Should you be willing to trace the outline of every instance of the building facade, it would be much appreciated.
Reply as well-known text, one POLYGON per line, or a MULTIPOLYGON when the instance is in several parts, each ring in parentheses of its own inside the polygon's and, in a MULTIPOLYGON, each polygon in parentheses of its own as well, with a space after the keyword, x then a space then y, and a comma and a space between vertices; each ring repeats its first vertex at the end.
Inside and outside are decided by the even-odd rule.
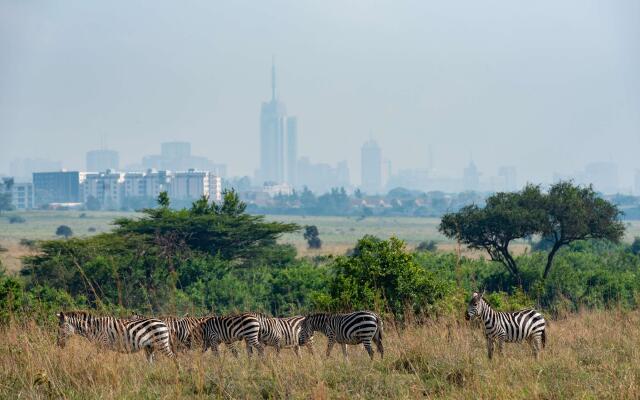
POLYGON ((375 194, 380 192, 382 188, 382 157, 381 150, 377 143, 373 140, 369 140, 362 145, 361 152, 361 189, 365 192, 371 194, 375 194))
POLYGON ((12 197, 12 204, 15 209, 20 210, 27 210, 35 208, 34 192, 33 188, 33 184, 29 182, 22 182, 20 183, 14 183, 11 189, 12 197))
POLYGON ((79 171, 60 171, 56 172, 37 172, 33 173, 33 184, 35 200, 35 206, 38 207, 53 203, 78 203, 82 201, 81 194, 80 181, 81 177, 79 171))
POLYGON ((82 186, 83 201, 86 205, 91 201, 98 201, 102 209, 116 210, 122 208, 124 197, 124 173, 107 170, 106 172, 94 173, 89 173, 85 174, 82 186))

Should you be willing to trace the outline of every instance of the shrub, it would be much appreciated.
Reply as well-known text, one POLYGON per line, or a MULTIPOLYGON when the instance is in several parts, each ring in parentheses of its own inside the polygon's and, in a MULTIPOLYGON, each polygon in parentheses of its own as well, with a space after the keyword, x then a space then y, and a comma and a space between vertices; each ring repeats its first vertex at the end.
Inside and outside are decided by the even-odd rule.
POLYGON ((438 246, 436 241, 432 240, 428 240, 430 241, 423 241, 419 243, 416 247, 416 251, 421 252, 434 252, 436 251, 438 246))
POLYGON ((364 309, 389 310, 397 317, 403 319, 405 310, 413 308, 414 313, 429 312, 431 307, 448 294, 451 288, 450 282, 439 278, 417 264, 411 253, 405 250, 405 242, 393 237, 388 240, 383 240, 370 236, 364 236, 358 243, 351 256, 338 257, 332 265, 335 275, 329 285, 330 300, 322 306, 338 310, 364 309))
POLYGON ((55 234, 58 236, 62 236, 66 238, 67 238, 73 235, 71 228, 66 225, 61 225, 56 229, 55 234))
POLYGON ((9 217, 9 223, 12 224, 25 223, 26 221, 27 220, 23 217, 18 215, 14 215, 14 216, 9 217))

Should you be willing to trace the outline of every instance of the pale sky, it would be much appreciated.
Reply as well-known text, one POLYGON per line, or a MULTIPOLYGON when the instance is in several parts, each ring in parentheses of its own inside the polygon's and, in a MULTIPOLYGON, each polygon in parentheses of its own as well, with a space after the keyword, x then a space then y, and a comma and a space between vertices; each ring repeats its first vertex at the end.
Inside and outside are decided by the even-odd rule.
POLYGON ((144 154, 158 153, 161 141, 182 140, 193 142, 194 153, 228 164, 230 175, 252 174, 259 164, 259 113, 261 102, 270 98, 270 57, 276 56, 279 97, 299 123, 299 154, 319 163, 348 160, 354 184, 360 180, 360 145, 371 137, 377 140, 394 170, 427 167, 428 145, 433 145, 435 167, 442 175, 459 176, 471 157, 485 175, 494 175, 499 165, 517 165, 520 181, 549 181, 554 171, 572 173, 592 161, 614 161, 619 164, 621 186, 631 186, 634 171, 640 168, 640 3, 636 1, 444 1, 180 1, 44 1, 0 0, 0 173, 7 173, 13 158, 38 157, 61 160, 68 169, 84 168, 85 151, 99 147, 103 136, 108 146, 120 152, 121 164, 138 163, 144 154))

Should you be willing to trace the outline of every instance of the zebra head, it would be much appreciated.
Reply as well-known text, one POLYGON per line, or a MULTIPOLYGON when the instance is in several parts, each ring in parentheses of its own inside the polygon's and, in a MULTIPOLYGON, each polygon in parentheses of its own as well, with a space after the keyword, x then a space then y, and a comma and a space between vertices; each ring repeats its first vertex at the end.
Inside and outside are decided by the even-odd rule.
POLYGON ((467 311, 465 315, 465 320, 470 320, 478 316, 482 310, 482 306, 483 302, 482 300, 484 293, 484 291, 481 293, 474 292, 467 308, 467 311))
POLYGON ((305 345, 313 339, 314 334, 316 330, 321 330, 325 323, 326 315, 324 314, 316 314, 314 315, 306 316, 303 320, 300 327, 299 340, 299 345, 301 346, 305 345))
POLYGON ((72 314, 66 314, 63 312, 55 314, 58 318, 59 322, 58 332, 57 343, 59 347, 64 348, 69 337, 76 333, 76 323, 73 321, 74 317, 72 314))

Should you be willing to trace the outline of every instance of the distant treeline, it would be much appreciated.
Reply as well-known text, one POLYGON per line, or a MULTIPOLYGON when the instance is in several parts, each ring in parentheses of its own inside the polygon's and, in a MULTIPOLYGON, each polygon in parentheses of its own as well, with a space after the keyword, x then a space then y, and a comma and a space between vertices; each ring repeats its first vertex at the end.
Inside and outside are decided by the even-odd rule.
MULTIPOLYGON (((349 195, 344 188, 335 188, 323 194, 317 194, 305 188, 290 195, 277 195, 265 205, 248 204, 248 209, 251 213, 260 214, 291 215, 309 215, 354 216, 358 217, 377 216, 395 216, 440 217, 449 212, 455 212, 466 206, 473 204, 482 206, 491 193, 473 192, 447 193, 439 191, 422 192, 399 187, 391 190, 385 194, 377 195, 369 195, 357 190, 349 195)), ((619 207, 622 212, 621 217, 628 220, 640 220, 640 196, 619 195, 601 196, 619 207)))

